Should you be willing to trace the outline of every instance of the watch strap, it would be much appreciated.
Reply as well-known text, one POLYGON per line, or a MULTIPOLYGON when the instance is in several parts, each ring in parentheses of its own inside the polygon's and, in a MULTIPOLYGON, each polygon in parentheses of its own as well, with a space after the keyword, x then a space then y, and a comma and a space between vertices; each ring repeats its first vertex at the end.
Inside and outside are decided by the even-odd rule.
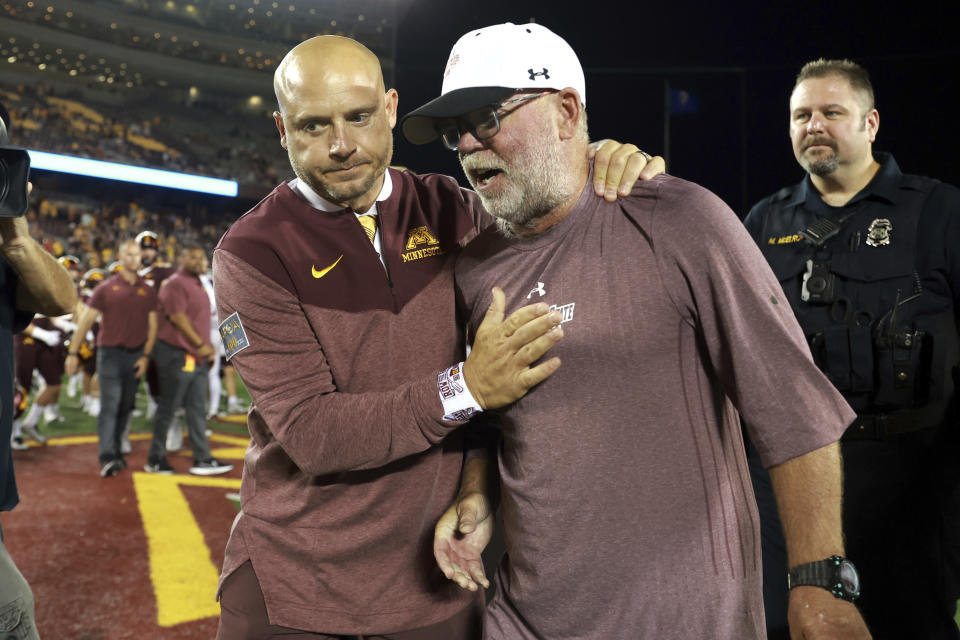
POLYGON ((827 559, 808 563, 800 565, 788 572, 788 589, 798 586, 817 586, 827 588, 831 588, 834 582, 833 578, 835 571, 836 564, 833 558, 838 558, 838 555, 827 559))
POLYGON ((845 558, 835 555, 826 559, 799 565, 788 572, 788 590, 801 586, 816 586, 830 591, 835 597, 852 602, 860 595, 859 586, 855 587, 855 591, 851 591, 844 585, 841 566, 846 562, 850 567, 856 573, 855 567, 845 558))

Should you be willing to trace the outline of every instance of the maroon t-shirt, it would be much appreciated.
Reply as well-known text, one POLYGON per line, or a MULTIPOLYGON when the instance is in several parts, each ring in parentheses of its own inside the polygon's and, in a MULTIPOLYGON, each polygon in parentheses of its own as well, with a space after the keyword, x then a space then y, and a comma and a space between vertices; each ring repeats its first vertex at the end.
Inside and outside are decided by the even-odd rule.
POLYGON ((210 301, 198 277, 181 268, 172 276, 164 280, 159 290, 159 300, 158 339, 183 349, 197 357, 197 348, 169 321, 169 316, 178 313, 184 313, 197 334, 206 341, 210 335, 210 301))
POLYGON ((97 340, 97 346, 133 349, 146 343, 148 328, 148 314, 157 309, 157 293, 139 276, 133 284, 128 283, 119 273, 107 279, 96 287, 87 305, 101 313, 101 325, 97 340))
POLYGON ((499 411, 503 436, 499 454, 506 553, 497 574, 497 594, 486 610, 484 640, 601 640, 623 638, 760 640, 764 635, 758 518, 736 408, 751 427, 751 436, 768 466, 780 463, 836 441, 856 415, 812 361, 806 341, 772 271, 736 216, 716 196, 693 184, 667 175, 636 183, 630 196, 611 203, 595 196, 590 181, 567 218, 533 238, 510 242, 489 229, 462 251, 456 267, 456 284, 469 311, 468 326, 475 333, 490 301, 492 285, 503 287, 509 312, 530 302, 544 302, 562 311, 563 338, 548 354, 562 359, 561 368, 522 399, 499 411))

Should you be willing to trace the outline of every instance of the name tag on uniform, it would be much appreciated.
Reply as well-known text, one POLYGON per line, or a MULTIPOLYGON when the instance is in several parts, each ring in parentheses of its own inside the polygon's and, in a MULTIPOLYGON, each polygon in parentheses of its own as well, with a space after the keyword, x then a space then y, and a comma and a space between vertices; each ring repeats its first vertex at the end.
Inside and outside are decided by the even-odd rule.
POLYGON ((219 332, 224 346, 225 356, 228 361, 235 355, 250 346, 248 339, 237 312, 236 311, 219 324, 219 332))

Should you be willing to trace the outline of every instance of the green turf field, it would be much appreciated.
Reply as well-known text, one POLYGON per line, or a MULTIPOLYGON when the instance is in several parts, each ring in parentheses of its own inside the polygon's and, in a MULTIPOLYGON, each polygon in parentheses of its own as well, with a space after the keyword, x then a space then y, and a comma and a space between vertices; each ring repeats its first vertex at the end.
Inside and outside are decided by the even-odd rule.
MULTIPOLYGON (((89 416, 80 410, 81 398, 79 384, 76 397, 71 399, 67 395, 67 381, 65 377, 61 390, 59 403, 63 420, 47 425, 41 416, 40 423, 40 432, 47 436, 85 435, 96 434, 96 418, 89 416)), ((131 433, 152 433, 152 420, 146 420, 147 394, 145 383, 141 383, 136 400, 134 416, 131 423, 131 433)), ((219 431, 247 435, 246 422, 233 422, 213 420, 208 423, 209 428, 219 431)), ((237 376, 237 396, 247 407, 250 402, 250 396, 237 376)), ((221 410, 226 410, 226 396, 224 392, 221 399, 221 410)), ((31 404, 33 399, 31 394, 31 404)))

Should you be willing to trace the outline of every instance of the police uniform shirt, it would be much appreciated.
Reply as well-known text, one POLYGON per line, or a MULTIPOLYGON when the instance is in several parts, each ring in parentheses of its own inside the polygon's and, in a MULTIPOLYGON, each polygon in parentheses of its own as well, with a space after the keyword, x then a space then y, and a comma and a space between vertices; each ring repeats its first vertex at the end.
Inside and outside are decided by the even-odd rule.
POLYGON ((869 184, 841 208, 824 203, 808 176, 798 184, 784 189, 754 205, 744 222, 775 272, 823 370, 857 411, 882 411, 919 406, 926 400, 947 399, 953 393, 949 369, 956 366, 956 318, 948 318, 960 302, 960 190, 930 178, 903 174, 891 154, 879 153, 880 170, 869 184), (915 346, 913 355, 895 351, 906 347, 898 344, 888 356, 893 364, 882 362, 886 356, 875 349, 881 330, 909 343, 908 334, 923 331, 928 344, 915 346), (818 248, 800 233, 824 218, 837 224, 840 229, 818 248), (803 301, 804 275, 809 281, 822 276, 828 283, 825 299, 803 301), (894 360, 928 358, 899 369, 894 360), (953 331, 953 346, 948 342, 953 331))

